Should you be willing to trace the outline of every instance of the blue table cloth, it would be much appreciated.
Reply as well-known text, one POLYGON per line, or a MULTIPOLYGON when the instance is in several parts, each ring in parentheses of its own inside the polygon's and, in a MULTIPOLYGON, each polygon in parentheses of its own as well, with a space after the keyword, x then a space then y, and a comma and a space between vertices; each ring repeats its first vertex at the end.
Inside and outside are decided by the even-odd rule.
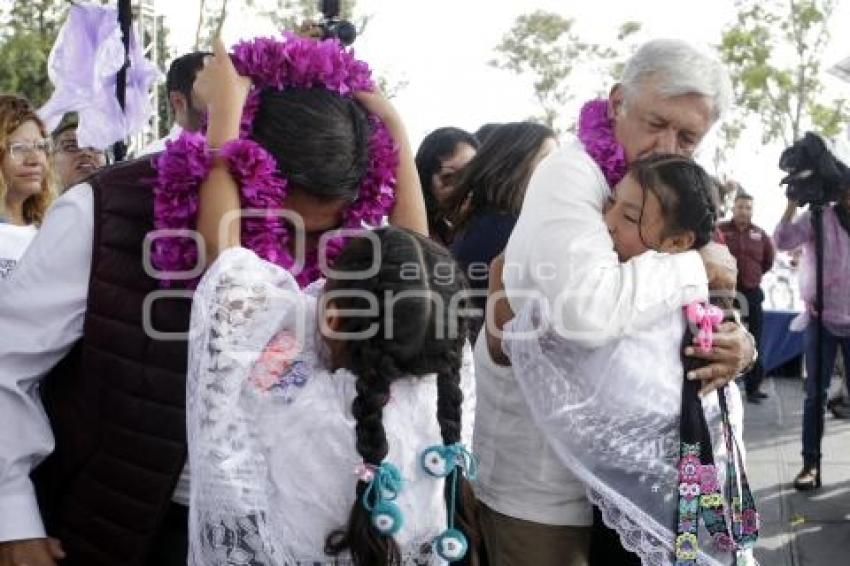
POLYGON ((766 374, 803 353, 803 332, 795 332, 790 330, 790 323, 800 313, 792 311, 772 311, 765 310, 760 351, 760 355, 766 374))

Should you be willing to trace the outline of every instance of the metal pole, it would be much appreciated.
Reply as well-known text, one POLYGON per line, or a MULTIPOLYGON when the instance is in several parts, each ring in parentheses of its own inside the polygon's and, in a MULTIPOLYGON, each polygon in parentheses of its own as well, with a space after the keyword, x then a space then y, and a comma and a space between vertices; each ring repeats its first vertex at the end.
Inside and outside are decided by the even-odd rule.
POLYGON ((824 205, 811 204, 813 226, 815 235, 816 275, 815 319, 816 329, 816 355, 815 366, 816 372, 815 379, 817 393, 816 397, 817 417, 816 435, 818 452, 817 470, 819 480, 821 476, 821 447, 824 428, 824 393, 823 388, 825 376, 823 374, 824 365, 823 354, 824 329, 823 322, 823 297, 824 241, 823 218, 824 205))
MULTIPOLYGON (((118 20, 122 35, 122 40, 124 48, 124 64, 117 74, 116 95, 120 106, 123 112, 125 108, 126 100, 126 92, 127 70, 129 63, 129 46, 130 30, 132 19, 131 4, 131 0, 118 0, 118 20)), ((113 152, 116 162, 121 161, 125 158, 127 150, 126 144, 123 140, 115 143, 113 147, 113 152)))

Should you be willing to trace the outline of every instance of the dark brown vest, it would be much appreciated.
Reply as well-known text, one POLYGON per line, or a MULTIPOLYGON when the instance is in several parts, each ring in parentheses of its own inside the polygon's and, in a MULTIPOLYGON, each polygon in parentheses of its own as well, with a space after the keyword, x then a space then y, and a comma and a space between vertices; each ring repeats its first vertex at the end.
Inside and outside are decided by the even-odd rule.
POLYGON ((143 265, 144 235, 152 229, 153 198, 150 180, 156 175, 148 159, 115 165, 90 178, 94 199, 94 230, 92 264, 83 338, 45 380, 42 393, 56 438, 56 450, 34 474, 49 532, 61 539, 69 559, 62 564, 93 566, 131 566, 144 564, 167 508, 186 456, 185 408, 186 340, 158 340, 146 333, 143 322, 146 317, 158 332, 186 332, 190 322, 190 299, 162 298, 146 304, 159 289, 158 281, 146 274, 143 265))

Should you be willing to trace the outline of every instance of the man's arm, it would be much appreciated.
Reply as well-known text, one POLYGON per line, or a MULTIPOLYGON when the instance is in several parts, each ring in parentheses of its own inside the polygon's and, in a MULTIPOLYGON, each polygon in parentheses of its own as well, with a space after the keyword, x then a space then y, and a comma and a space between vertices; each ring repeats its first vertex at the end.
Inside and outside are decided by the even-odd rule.
MULTIPOLYGON (((734 288, 737 272, 735 263, 725 246, 711 244, 696 252, 668 255, 649 252, 624 263, 619 262, 602 215, 610 192, 603 175, 576 143, 564 147, 543 161, 533 175, 519 220, 506 249, 503 280, 512 311, 519 312, 530 297, 547 301, 561 332, 589 346, 597 346, 619 336, 637 332, 673 309, 708 297, 708 283, 714 289, 726 290, 734 288)), ((728 346, 711 355, 698 352, 692 355, 712 362, 696 371, 695 378, 710 381, 706 389, 723 385, 754 359, 754 350, 745 330, 737 326, 722 328, 717 338, 728 341, 728 346)))
POLYGON ((781 250, 790 251, 795 249, 809 241, 813 238, 813 233, 810 214, 806 211, 795 218, 796 212, 799 205, 796 201, 788 199, 787 207, 781 219, 774 232, 774 239, 776 247, 781 250))
MULTIPOLYGON (((52 206, 38 234, 21 260, 3 285, 0 294, 0 427, 0 542, 43 538, 45 534, 33 488, 29 478, 30 471, 53 450, 53 435, 39 397, 39 388, 42 378, 70 349, 81 336, 87 297, 92 248, 93 220, 91 188, 86 184, 73 187, 52 206)), ((8 550, 0 547, 0 565, 8 550)))
POLYGON ((571 143, 542 162, 532 177, 521 214, 507 247, 503 278, 508 298, 515 313, 520 311, 531 293, 548 302, 553 314, 570 337, 592 346, 637 330, 650 324, 664 313, 695 300, 706 300, 708 296, 706 270, 698 252, 671 255, 646 253, 625 263, 619 261, 603 218, 603 209, 610 193, 603 176, 584 152, 571 143))

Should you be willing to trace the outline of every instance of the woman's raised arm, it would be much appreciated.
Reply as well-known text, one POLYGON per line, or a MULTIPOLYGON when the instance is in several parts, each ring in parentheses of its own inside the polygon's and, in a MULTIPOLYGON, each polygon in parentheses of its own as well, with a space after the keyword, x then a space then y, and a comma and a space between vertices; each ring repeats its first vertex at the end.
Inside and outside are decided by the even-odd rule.
MULTIPOLYGON (((214 151, 230 141, 238 139, 241 114, 250 86, 250 80, 238 74, 220 38, 216 38, 214 45, 214 55, 205 62, 205 66, 198 74, 195 84, 195 91, 200 99, 207 103, 209 122, 207 132, 207 143, 214 151)), ((207 253, 206 262, 210 265, 221 252, 228 248, 240 245, 240 233, 239 214, 240 206, 238 186, 230 174, 225 160, 215 156, 212 168, 201 186, 197 229, 205 241, 207 253)))

